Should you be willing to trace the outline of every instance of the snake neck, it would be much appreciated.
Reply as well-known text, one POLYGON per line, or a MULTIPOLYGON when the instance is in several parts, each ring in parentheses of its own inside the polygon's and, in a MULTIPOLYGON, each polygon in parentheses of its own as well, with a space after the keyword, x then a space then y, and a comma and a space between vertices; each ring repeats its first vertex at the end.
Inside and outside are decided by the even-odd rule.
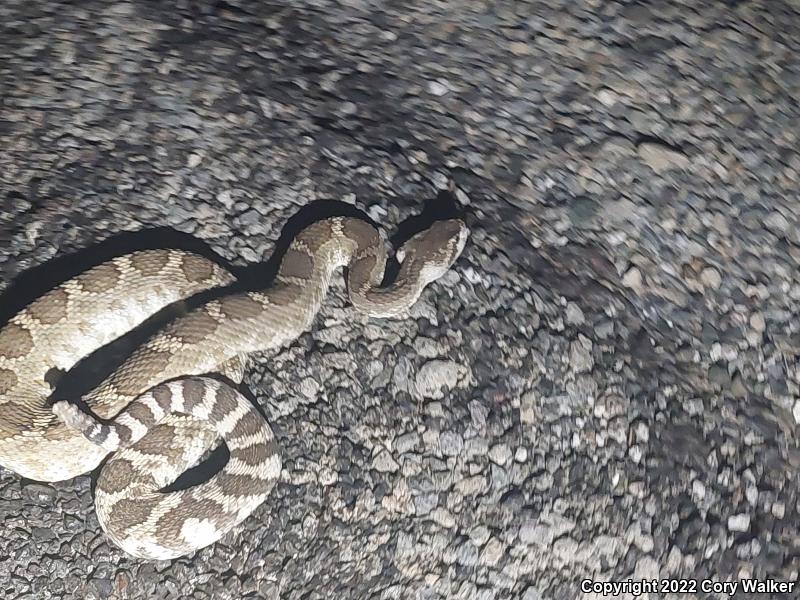
POLYGON ((421 286, 419 281, 412 278, 405 278, 398 275, 397 279, 387 287, 369 286, 363 285, 359 287, 349 284, 349 293, 350 301, 357 310, 372 317, 381 318, 395 317, 405 314, 410 306, 414 304, 419 297, 424 286, 421 286))
POLYGON ((384 256, 379 267, 381 277, 385 260, 385 250, 378 232, 368 224, 357 219, 336 218, 316 223, 305 229, 293 240, 283 258, 272 287, 265 292, 267 300, 274 304, 274 300, 291 299, 292 309, 301 324, 298 334, 310 327, 330 287, 332 279, 341 267, 347 267, 369 280, 374 275, 366 272, 362 259, 379 254, 384 256))
POLYGON ((276 278, 276 285, 289 290, 298 298, 297 304, 303 308, 303 330, 309 328, 326 295, 335 272, 341 267, 347 267, 347 283, 350 300, 356 310, 372 317, 393 317, 405 314, 410 306, 414 304, 427 284, 439 277, 443 269, 430 269, 417 255, 413 247, 407 252, 395 280, 385 288, 381 286, 387 261, 386 246, 378 231, 366 222, 358 219, 341 218, 315 224, 305 230, 293 241, 283 259, 276 278))

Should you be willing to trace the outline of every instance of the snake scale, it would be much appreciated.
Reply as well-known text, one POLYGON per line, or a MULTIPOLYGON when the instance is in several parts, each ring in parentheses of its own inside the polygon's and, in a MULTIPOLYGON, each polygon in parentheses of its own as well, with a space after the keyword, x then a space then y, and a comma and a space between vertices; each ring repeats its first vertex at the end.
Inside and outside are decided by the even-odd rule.
POLYGON ((272 284, 264 290, 223 293, 173 319, 136 348, 111 374, 79 400, 54 398, 47 374, 53 369, 70 370, 78 361, 136 327, 164 307, 205 290, 232 284, 235 276, 212 261, 187 251, 161 249, 137 251, 106 261, 57 286, 12 317, 0 331, 0 465, 36 481, 61 481, 93 470, 110 454, 98 476, 94 501, 101 526, 115 543, 132 556, 150 559, 172 559, 211 544, 251 514, 268 495, 282 470, 276 439, 264 417, 236 388, 216 375, 240 383, 248 353, 284 346, 310 328, 337 267, 346 267, 349 299, 357 310, 375 317, 399 316, 417 300, 425 286, 446 272, 462 251, 469 232, 461 220, 435 221, 431 227, 410 238, 396 253, 401 268, 391 286, 381 287, 387 256, 381 232, 362 219, 335 216, 307 226, 291 241, 272 284), (229 449, 229 461, 207 481, 185 489, 163 490, 221 438, 229 449))

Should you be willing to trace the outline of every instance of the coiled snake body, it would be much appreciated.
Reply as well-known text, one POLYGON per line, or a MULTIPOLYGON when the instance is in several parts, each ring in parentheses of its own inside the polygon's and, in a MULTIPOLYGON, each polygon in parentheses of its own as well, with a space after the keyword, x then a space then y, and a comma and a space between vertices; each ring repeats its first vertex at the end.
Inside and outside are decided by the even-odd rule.
POLYGON ((460 220, 439 221, 404 244, 396 254, 402 265, 394 284, 380 288, 387 256, 380 232, 361 219, 334 217, 307 226, 289 245, 273 285, 266 290, 232 293, 206 302, 169 323, 136 349, 112 374, 82 398, 90 414, 67 400, 52 401, 47 375, 53 368, 68 370, 82 358, 124 334, 167 305, 206 289, 231 284, 235 278, 220 266, 198 255, 178 250, 144 250, 109 260, 56 287, 17 314, 0 331, 0 464, 28 478, 45 481, 64 480, 92 470, 112 451, 98 478, 94 497, 100 523, 111 539, 133 556, 163 559, 179 556, 213 543, 252 512, 267 497, 280 473, 281 463, 272 431, 259 412, 234 388, 208 374, 221 374, 239 383, 247 353, 285 345, 309 328, 321 305, 334 270, 347 265, 349 299, 358 310, 373 316, 397 316, 412 305, 426 285, 447 271, 463 249, 468 232, 460 220), (200 457, 221 436, 231 453, 227 464, 205 483, 172 492, 160 491, 200 457))

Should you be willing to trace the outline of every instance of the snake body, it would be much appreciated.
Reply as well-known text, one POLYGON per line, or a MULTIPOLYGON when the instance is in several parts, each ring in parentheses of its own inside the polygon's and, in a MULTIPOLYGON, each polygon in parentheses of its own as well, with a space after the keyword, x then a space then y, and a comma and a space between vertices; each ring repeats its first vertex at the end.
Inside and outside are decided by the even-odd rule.
POLYGON ((235 277, 215 263, 196 254, 175 250, 144 250, 109 260, 59 285, 11 318, 0 331, 0 464, 30 479, 56 482, 93 470, 110 454, 97 480, 95 502, 100 524, 112 540, 132 556, 163 559, 184 555, 214 542, 249 515, 266 499, 281 471, 277 444, 265 419, 241 393, 216 375, 240 383, 248 353, 283 346, 310 328, 337 268, 346 266, 349 298, 357 310, 376 317, 401 316, 417 299, 424 288, 447 271, 463 249, 468 233, 461 220, 439 221, 407 241, 396 253, 401 267, 393 284, 380 288, 387 259, 385 245, 379 231, 361 218, 334 217, 311 224, 294 238, 283 258, 274 282, 264 290, 225 293, 203 303, 166 324, 131 353, 115 371, 82 398, 83 408, 70 399, 52 399, 48 375, 52 369, 69 370, 81 359, 134 328, 166 306, 204 290, 231 284, 235 277), (231 454, 227 464, 206 482, 186 489, 163 490, 196 461, 221 437, 231 454))

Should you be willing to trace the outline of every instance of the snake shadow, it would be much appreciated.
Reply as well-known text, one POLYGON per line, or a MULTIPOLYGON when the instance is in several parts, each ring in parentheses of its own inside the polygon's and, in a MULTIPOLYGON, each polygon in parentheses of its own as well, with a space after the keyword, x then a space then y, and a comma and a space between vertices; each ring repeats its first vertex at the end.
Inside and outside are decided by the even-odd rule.
MULTIPOLYGON (((282 258, 294 238, 306 227, 317 221, 336 216, 359 218, 379 227, 368 215, 354 205, 332 200, 317 200, 305 206, 289 219, 283 228, 270 257, 266 261, 241 267, 234 266, 214 252, 208 244, 188 234, 165 227, 117 234, 99 243, 71 254, 59 257, 31 269, 18 276, 0 296, 0 323, 5 324, 17 313, 37 298, 75 276, 113 258, 141 250, 162 248, 186 250, 208 258, 233 273, 238 280, 229 286, 211 289, 170 305, 153 315, 136 328, 85 357, 66 373, 55 368, 45 377, 52 387, 52 398, 79 399, 105 379, 139 346, 156 331, 172 320, 212 298, 242 290, 262 289, 269 286, 276 276, 282 258)), ((451 194, 442 191, 436 198, 423 203, 423 211, 403 221, 389 238, 395 248, 418 232, 428 228, 434 221, 464 216, 451 194)), ((229 456, 225 443, 221 443, 204 457, 200 463, 188 470, 163 491, 167 492, 194 486, 208 480, 226 464, 229 456)), ((384 283, 392 281, 400 267, 393 256, 387 263, 384 283)), ((228 383, 239 389, 266 419, 263 410, 247 387, 229 381, 228 383)), ((92 473, 93 491, 100 468, 92 473)), ((281 431, 271 424, 278 438, 281 431)))

